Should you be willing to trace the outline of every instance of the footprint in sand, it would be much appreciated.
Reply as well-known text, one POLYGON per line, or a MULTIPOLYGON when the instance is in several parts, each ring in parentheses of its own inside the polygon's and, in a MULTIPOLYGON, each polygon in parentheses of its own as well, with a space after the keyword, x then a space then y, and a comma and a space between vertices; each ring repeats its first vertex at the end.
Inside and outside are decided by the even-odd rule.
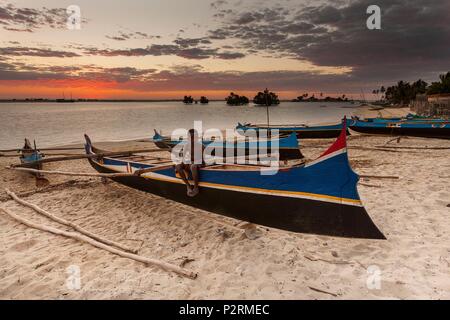
POLYGON ((37 241, 35 240, 30 240, 22 242, 16 244, 8 249, 14 251, 21 252, 25 251, 37 244, 37 241))

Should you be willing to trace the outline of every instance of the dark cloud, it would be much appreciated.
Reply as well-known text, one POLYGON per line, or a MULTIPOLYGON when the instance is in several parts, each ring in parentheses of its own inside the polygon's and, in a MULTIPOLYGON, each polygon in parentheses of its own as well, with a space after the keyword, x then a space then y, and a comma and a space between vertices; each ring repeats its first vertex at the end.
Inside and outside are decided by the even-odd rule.
POLYGON ((49 49, 36 48, 26 47, 4 47, 0 49, 0 55, 5 56, 23 56, 46 57, 55 57, 60 58, 75 57, 79 57, 80 55, 76 53, 72 52, 64 51, 60 51, 49 49))
POLYGON ((210 44, 212 43, 209 39, 205 38, 178 38, 173 42, 175 43, 181 47, 184 48, 190 47, 194 47, 200 45, 210 44))
POLYGON ((114 68, 106 68, 93 65, 75 66, 62 66, 40 65, 33 65, 20 62, 7 62, 0 62, 0 80, 60 80, 64 79, 98 81, 113 81, 118 83, 122 83, 130 81, 139 81, 143 82, 150 81, 149 77, 158 71, 155 69, 139 69, 130 67, 114 68))
POLYGON ((42 8, 38 9, 34 8, 18 8, 12 4, 8 4, 0 7, 0 21, 4 29, 9 31, 24 32, 32 32, 37 29, 44 27, 48 27, 58 29, 66 27, 67 17, 66 8, 42 8))
POLYGON ((232 60, 242 58, 246 57, 245 56, 245 54, 237 52, 220 52, 222 53, 218 53, 214 56, 217 58, 227 60, 232 60))
POLYGON ((120 83, 131 81, 139 81, 144 82, 149 80, 149 76, 153 74, 158 70, 154 69, 139 69, 130 67, 112 68, 95 67, 91 67, 83 71, 77 73, 76 76, 78 78, 100 81, 114 81, 120 83))
POLYGON ((447 20, 450 9, 450 0, 380 0, 375 3, 382 9, 382 30, 368 30, 366 26, 367 15, 366 8, 374 2, 370 0, 355 0, 346 2, 328 2, 289 11, 282 7, 262 8, 241 12, 230 10, 219 10, 217 17, 221 18, 223 23, 222 27, 209 31, 209 37, 214 40, 233 39, 237 42, 236 48, 244 49, 249 53, 259 53, 263 55, 281 56, 309 61, 319 66, 348 67, 353 69, 351 77, 367 81, 380 81, 396 79, 433 76, 438 72, 447 71, 450 64, 450 25, 447 20))
POLYGON ((233 22, 240 25, 244 24, 255 23, 273 23, 277 21, 283 21, 285 16, 289 13, 287 9, 280 7, 274 8, 264 8, 257 11, 249 12, 245 12, 238 15, 238 17, 233 19, 233 22))
POLYGON ((52 72, 47 70, 47 68, 39 68, 36 66, 27 65, 22 63, 0 62, 0 80, 5 80, 9 81, 18 80, 37 80, 41 79, 46 80, 59 80, 67 78, 67 74, 63 72, 52 72))
POLYGON ((223 52, 219 49, 210 47, 211 41, 204 38, 178 38, 171 44, 166 44, 162 45, 156 44, 143 48, 117 49, 103 49, 88 47, 90 48, 84 48, 84 53, 89 55, 112 56, 158 56, 173 55, 188 59, 197 60, 212 58, 223 59, 229 60, 243 58, 245 54, 237 52, 228 52, 230 51, 223 52))
POLYGON ((153 36, 146 33, 137 31, 138 32, 127 32, 119 31, 117 35, 111 36, 107 35, 106 38, 113 40, 120 41, 124 41, 132 39, 137 40, 143 40, 158 39, 162 37, 158 36, 153 36))

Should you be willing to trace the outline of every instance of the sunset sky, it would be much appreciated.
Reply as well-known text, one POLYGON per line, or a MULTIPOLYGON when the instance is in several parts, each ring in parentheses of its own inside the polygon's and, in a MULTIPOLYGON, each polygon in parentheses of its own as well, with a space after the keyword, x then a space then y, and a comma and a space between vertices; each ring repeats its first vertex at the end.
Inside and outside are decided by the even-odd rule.
POLYGON ((276 2, 269 0, 130 0, 126 1, 102 0, 50 0, 16 1, 0 0, 0 99, 15 98, 58 98, 72 94, 74 98, 137 99, 179 98, 187 94, 206 95, 210 98, 223 98, 231 91, 251 95, 256 91, 268 87, 285 99, 295 98, 303 92, 360 96, 361 89, 368 93, 382 85, 389 85, 399 80, 411 81, 421 78, 429 82, 437 79, 439 74, 450 70, 450 0, 341 0, 335 1, 281 0, 276 2), (368 30, 366 26, 367 6, 377 4, 382 10, 382 30, 368 30), (81 10, 81 30, 68 30, 66 7, 76 4, 81 10))

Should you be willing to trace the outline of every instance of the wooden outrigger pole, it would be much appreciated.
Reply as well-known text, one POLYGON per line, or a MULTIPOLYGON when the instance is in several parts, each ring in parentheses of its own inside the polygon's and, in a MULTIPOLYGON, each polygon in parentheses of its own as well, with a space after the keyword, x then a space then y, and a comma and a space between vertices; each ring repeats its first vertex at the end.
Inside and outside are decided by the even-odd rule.
POLYGON ((89 154, 78 155, 59 157, 49 158, 27 163, 17 164, 11 166, 12 168, 23 167, 32 167, 38 164, 57 162, 74 160, 87 159, 93 159, 93 158, 97 159, 105 157, 124 156, 130 156, 136 153, 154 153, 164 151, 169 151, 170 149, 165 150, 163 149, 143 149, 139 150, 124 151, 112 152, 108 152, 96 154, 92 154, 88 155, 89 154))
MULTIPOLYGON (((80 147, 58 147, 60 148, 54 147, 56 148, 39 148, 40 151, 60 151, 77 150, 84 150, 84 148, 80 147)), ((18 148, 14 149, 4 149, 0 150, 0 152, 6 153, 11 152, 17 152, 26 151, 26 149, 21 148, 18 148)))

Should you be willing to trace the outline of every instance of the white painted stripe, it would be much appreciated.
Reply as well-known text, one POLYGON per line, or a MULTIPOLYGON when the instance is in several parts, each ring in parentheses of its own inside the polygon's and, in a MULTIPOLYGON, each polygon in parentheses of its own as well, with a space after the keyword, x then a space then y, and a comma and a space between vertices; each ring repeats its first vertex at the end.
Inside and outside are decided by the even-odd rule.
MULTIPOLYGON (((298 192, 292 191, 293 192, 287 191, 268 190, 255 188, 251 188, 227 185, 200 182, 199 186, 215 189, 257 194, 293 198, 306 199, 325 202, 343 204, 354 206, 362 207, 361 201, 338 198, 325 196, 323 195, 298 192)), ((163 181, 180 184, 185 184, 181 179, 152 172, 141 175, 145 178, 153 180, 163 181)), ((110 165, 103 165, 107 168, 116 171, 123 172, 124 166, 110 165)))
POLYGON ((327 160, 340 154, 346 153, 347 151, 346 147, 338 150, 323 157, 321 157, 313 161, 306 164, 305 167, 309 167, 313 165, 315 165, 323 161, 327 160))

